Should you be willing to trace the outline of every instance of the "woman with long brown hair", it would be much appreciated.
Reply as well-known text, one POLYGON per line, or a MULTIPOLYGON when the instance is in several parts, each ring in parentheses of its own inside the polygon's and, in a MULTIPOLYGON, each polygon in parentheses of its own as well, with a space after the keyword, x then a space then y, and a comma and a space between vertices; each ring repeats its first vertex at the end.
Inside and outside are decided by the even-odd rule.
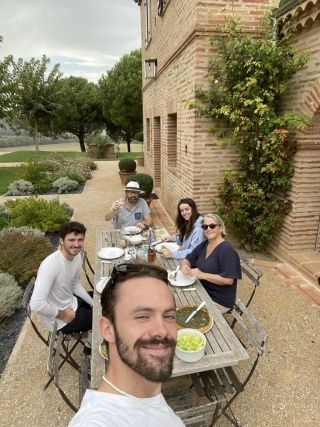
POLYGON ((164 256, 168 258, 183 259, 198 245, 204 240, 203 231, 201 227, 203 218, 198 212, 196 204, 192 198, 184 198, 179 201, 177 209, 176 225, 177 231, 177 235, 174 235, 165 239, 167 241, 177 242, 180 246, 179 250, 172 252, 168 249, 164 248, 161 251, 164 256))

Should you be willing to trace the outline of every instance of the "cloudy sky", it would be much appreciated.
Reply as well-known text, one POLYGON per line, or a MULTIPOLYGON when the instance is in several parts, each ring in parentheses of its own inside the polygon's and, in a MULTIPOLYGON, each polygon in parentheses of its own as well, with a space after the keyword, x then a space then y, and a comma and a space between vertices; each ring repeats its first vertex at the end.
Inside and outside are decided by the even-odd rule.
POLYGON ((3 42, 0 46, 0 59, 7 55, 11 54, 16 58, 21 57, 28 61, 31 57, 40 58, 45 53, 51 60, 51 64, 59 63, 64 76, 72 75, 85 77, 91 81, 96 81, 120 59, 122 55, 141 46, 140 31, 140 11, 134 0, 0 0, 0 34, 3 38, 3 42))

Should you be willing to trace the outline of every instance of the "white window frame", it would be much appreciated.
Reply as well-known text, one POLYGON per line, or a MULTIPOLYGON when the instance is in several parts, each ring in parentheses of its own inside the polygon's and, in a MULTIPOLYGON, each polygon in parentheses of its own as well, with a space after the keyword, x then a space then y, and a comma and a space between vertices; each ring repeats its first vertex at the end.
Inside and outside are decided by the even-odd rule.
POLYGON ((146 46, 150 43, 151 39, 151 0, 144 0, 144 4, 145 28, 145 42, 146 46))

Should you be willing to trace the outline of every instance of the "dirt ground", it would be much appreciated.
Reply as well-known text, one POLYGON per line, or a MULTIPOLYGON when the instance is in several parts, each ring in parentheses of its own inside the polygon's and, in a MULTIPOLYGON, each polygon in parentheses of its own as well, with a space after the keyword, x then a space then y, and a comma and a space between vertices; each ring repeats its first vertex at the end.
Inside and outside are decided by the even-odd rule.
MULTIPOLYGON (((269 333, 265 352, 261 359, 253 376, 243 392, 233 404, 233 411, 243 427, 274 427, 283 426, 298 427, 302 426, 315 427, 320 426, 320 367, 319 348, 320 312, 313 307, 283 281, 273 269, 263 268, 263 277, 250 308, 269 333)), ((66 426, 73 414, 72 410, 65 404, 54 385, 50 385, 45 392, 43 388, 47 380, 46 367, 47 348, 37 337, 27 320, 0 381, 0 426, 47 427, 66 426)), ((88 182, 82 195, 61 195, 61 200, 69 202, 75 209, 75 219, 84 222, 88 228, 86 247, 91 261, 95 257, 95 237, 97 229, 111 227, 103 219, 104 213, 113 200, 121 195, 122 189, 117 172, 117 162, 99 162, 98 170, 94 172, 94 179, 88 182)), ((62 376, 66 391, 77 403, 77 374, 66 367, 62 376)), ((239 364, 235 369, 239 376, 245 375, 253 360, 252 353, 249 361, 239 364)), ((247 289, 245 284, 239 283, 239 295, 241 299, 246 300, 247 289)), ((231 425, 224 419, 220 419, 216 425, 222 427, 231 425)))

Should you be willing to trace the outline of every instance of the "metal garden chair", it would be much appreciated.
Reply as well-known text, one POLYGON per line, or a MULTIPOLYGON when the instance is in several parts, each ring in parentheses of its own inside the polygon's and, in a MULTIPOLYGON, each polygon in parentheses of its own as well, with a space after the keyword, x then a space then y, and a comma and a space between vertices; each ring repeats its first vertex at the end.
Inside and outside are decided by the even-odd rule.
POLYGON ((35 278, 32 278, 26 288, 23 296, 22 305, 26 309, 27 315, 35 332, 41 340, 48 348, 47 370, 50 378, 44 387, 45 391, 52 382, 52 380, 57 387, 61 396, 71 409, 77 412, 77 406, 72 403, 63 390, 61 385, 59 372, 65 363, 67 363, 79 372, 79 404, 80 404, 85 391, 90 386, 90 360, 91 348, 86 347, 84 339, 87 339, 88 332, 71 333, 67 334, 57 330, 57 323, 55 323, 53 331, 48 333, 47 338, 42 334, 33 320, 32 317, 29 303, 31 298, 35 283, 35 278), (80 365, 76 360, 73 355, 79 344, 82 346, 82 355, 80 365))

